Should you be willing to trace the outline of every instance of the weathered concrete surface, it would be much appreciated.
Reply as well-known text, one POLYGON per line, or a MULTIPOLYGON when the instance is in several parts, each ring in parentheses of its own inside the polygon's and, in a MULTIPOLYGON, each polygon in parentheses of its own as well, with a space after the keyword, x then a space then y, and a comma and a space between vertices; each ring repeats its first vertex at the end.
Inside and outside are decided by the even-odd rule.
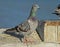
POLYGON ((46 21, 44 28, 44 41, 47 42, 51 42, 60 43, 60 21, 46 21))
POLYGON ((36 32, 35 30, 31 35, 28 36, 30 37, 26 37, 27 43, 24 39, 24 41, 25 42, 21 42, 19 38, 6 34, 3 34, 1 33, 7 29, 0 29, 0 47, 1 47, 5 46, 3 47, 7 46, 8 47, 9 45, 13 45, 11 46, 15 45, 15 46, 19 45, 24 47, 23 45, 27 45, 26 44, 26 43, 33 44, 39 43, 41 41, 37 33, 36 32), (23 44, 22 46, 22 43, 25 43, 23 44))
POLYGON ((38 44, 26 44, 20 43, 16 43, 4 44, 0 46, 1 47, 60 47, 60 44, 50 43, 42 43, 42 42, 38 44))
POLYGON ((27 38, 29 41, 29 38, 32 39, 33 42, 22 43, 20 42, 22 41, 18 40, 20 39, 13 36, 5 34, 1 34, 4 30, 7 30, 5 29, 1 29, 0 31, 0 47, 60 47, 60 44, 56 43, 51 43, 41 42, 41 41, 37 34, 35 33, 37 32, 33 32, 30 36, 31 37, 27 38), (1 33, 1 31, 2 31, 2 32, 1 33), (33 40, 34 40, 35 41, 33 41, 33 40))

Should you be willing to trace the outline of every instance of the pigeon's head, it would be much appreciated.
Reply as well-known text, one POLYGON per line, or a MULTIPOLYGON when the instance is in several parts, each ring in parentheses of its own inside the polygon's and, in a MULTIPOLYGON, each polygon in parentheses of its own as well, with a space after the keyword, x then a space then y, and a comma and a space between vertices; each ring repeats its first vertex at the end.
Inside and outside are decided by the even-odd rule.
POLYGON ((28 19, 29 19, 36 16, 36 13, 39 7, 37 4, 33 4, 31 10, 30 15, 28 19))
POLYGON ((34 3, 32 7, 34 11, 38 11, 37 10, 39 7, 39 5, 35 4, 34 3))
POLYGON ((60 15, 60 3, 57 8, 56 8, 54 13, 52 14, 60 15))
POLYGON ((39 6, 37 4, 33 4, 33 8, 39 8, 39 6))

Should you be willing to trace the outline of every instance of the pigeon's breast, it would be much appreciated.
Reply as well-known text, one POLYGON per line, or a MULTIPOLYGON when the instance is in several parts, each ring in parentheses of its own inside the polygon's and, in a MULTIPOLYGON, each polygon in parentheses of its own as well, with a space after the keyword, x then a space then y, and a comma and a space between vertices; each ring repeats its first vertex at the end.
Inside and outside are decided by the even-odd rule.
POLYGON ((37 27, 38 25, 38 21, 37 20, 33 21, 32 20, 28 20, 29 26, 30 24, 30 29, 34 31, 37 27))

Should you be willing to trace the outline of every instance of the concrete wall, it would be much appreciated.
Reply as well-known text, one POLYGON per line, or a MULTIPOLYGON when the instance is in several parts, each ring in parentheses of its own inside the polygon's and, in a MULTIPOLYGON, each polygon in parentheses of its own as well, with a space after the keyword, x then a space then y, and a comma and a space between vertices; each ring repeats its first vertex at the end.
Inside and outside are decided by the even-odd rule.
POLYGON ((60 26, 58 26, 57 38, 57 42, 60 43, 60 26))
POLYGON ((53 42, 60 43, 60 22, 58 21, 53 22, 55 21, 51 22, 53 21, 51 21, 49 21, 45 23, 44 30, 44 41, 47 42, 53 42))

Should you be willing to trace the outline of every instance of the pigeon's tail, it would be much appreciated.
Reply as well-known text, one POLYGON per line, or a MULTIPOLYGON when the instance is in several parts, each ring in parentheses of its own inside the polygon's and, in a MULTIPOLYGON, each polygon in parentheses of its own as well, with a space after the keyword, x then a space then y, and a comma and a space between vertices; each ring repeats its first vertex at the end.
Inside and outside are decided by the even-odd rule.
POLYGON ((12 29, 8 29, 5 31, 12 31, 16 29, 14 28, 10 28, 12 29))
POLYGON ((7 30, 3 32, 8 34, 9 33, 13 33, 17 32, 16 29, 17 28, 13 28, 9 29, 7 29, 7 30))

